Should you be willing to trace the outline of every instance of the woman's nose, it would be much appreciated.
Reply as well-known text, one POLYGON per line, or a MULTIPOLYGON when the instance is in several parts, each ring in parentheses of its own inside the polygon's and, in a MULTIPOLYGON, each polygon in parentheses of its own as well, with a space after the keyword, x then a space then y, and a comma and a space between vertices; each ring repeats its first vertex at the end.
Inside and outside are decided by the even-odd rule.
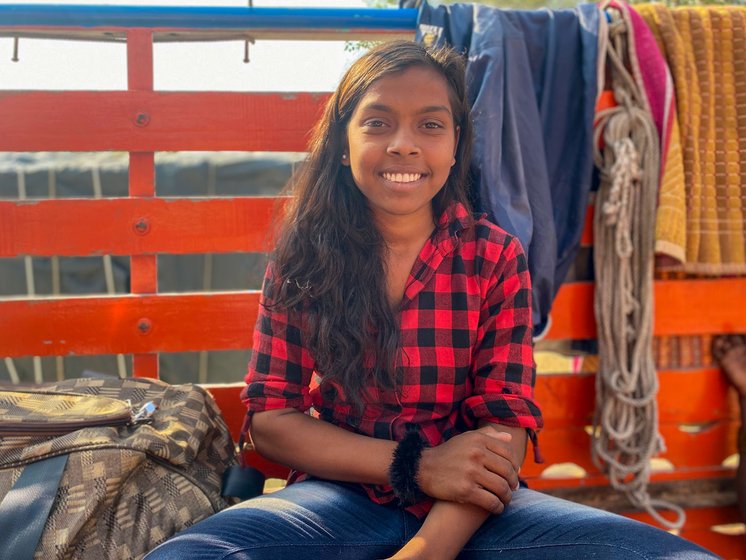
POLYGON ((390 155, 417 155, 420 153, 420 149, 415 137, 411 132, 403 128, 400 128, 391 136, 387 151, 390 155))

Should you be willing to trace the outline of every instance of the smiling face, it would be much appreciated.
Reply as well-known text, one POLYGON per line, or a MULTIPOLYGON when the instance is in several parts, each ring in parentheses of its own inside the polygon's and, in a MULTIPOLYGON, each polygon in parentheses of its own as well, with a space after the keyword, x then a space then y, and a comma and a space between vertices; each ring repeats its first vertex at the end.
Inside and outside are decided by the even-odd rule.
POLYGON ((376 221, 406 217, 432 223, 434 219, 431 201, 444 185, 455 162, 454 156, 458 139, 458 129, 454 124, 447 82, 436 70, 422 66, 415 66, 398 73, 383 77, 373 83, 360 100, 351 116, 347 129, 347 148, 342 162, 349 166, 355 183, 366 198, 376 221))

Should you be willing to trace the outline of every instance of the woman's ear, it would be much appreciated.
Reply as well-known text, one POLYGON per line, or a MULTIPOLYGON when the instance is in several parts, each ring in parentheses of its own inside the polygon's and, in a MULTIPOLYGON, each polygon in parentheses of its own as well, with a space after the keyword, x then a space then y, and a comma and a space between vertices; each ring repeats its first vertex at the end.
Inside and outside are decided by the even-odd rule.
POLYGON ((451 166, 455 165, 456 161, 456 159, 455 159, 458 149, 459 142, 460 138, 460 126, 456 126, 455 129, 455 134, 454 151, 453 158, 451 166))
POLYGON ((341 157, 341 162, 343 166, 350 167, 349 146, 348 140, 346 132, 341 139, 342 152, 341 157))

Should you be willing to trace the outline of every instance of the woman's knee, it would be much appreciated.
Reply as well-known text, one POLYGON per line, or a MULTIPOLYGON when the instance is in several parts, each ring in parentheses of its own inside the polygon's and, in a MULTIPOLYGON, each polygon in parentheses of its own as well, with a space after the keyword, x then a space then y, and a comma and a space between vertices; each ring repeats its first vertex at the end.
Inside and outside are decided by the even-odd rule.
POLYGON ((267 550, 267 558, 284 558, 279 549, 286 548, 294 553, 288 558, 298 558, 299 547, 340 546, 376 546, 402 542, 404 533, 402 513, 397 509, 378 505, 346 486, 322 481, 308 481, 295 484, 281 491, 249 500, 214 515, 177 535, 151 552, 146 560, 169 560, 179 558, 220 559, 265 558, 258 549, 267 550))
POLYGON ((617 558, 621 557, 654 559, 661 558, 696 560, 717 558, 717 556, 692 543, 649 525, 607 512, 553 497, 523 488, 514 494, 513 500, 503 514, 492 518, 477 532, 466 548, 476 550, 492 547, 496 550, 522 552, 517 557, 535 560, 542 558, 617 558))

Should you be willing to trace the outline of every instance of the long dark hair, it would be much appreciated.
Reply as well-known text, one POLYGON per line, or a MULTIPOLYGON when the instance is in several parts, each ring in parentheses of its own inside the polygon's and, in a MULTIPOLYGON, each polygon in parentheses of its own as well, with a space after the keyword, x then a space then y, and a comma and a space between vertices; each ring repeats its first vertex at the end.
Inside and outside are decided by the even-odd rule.
POLYGON ((305 329, 307 344, 326 387, 335 387, 341 399, 360 409, 366 395, 366 387, 398 388, 397 360, 399 336, 395 314, 388 302, 383 254, 385 243, 373 223, 366 199, 355 185, 349 168, 341 164, 341 156, 346 147, 346 131, 351 115, 371 84, 383 77, 414 67, 423 67, 435 69, 447 81, 454 123, 460 130, 455 162, 445 185, 432 201, 435 220, 453 200, 469 206, 466 186, 471 153, 472 129, 466 97, 463 58, 446 48, 431 50, 413 42, 397 41, 377 46, 358 59, 345 74, 311 134, 308 159, 290 181, 293 197, 282 223, 272 260, 275 279, 267 305, 298 311, 302 309, 307 318, 305 329))

